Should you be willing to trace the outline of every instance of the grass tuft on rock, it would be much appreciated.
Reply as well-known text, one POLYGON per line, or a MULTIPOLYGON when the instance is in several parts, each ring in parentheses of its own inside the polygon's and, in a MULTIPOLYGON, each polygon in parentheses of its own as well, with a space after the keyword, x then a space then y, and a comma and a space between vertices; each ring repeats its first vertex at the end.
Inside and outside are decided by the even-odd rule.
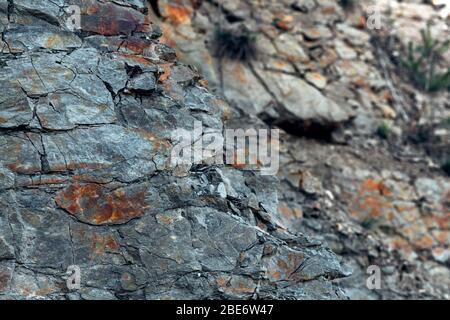
POLYGON ((244 28, 237 30, 226 30, 218 28, 215 32, 212 44, 213 46, 213 54, 220 59, 226 59, 243 62, 249 62, 257 58, 256 34, 251 32, 244 28))
POLYGON ((389 137, 391 133, 391 129, 387 123, 385 122, 384 122, 380 124, 377 130, 377 135, 381 138, 387 140, 389 137))

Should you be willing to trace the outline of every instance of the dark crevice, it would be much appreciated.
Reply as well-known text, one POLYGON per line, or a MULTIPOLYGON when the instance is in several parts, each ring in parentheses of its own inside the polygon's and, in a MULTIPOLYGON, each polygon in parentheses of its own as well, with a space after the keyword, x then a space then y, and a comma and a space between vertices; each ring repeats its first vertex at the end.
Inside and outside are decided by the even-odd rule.
POLYGON ((11 16, 14 10, 14 4, 13 0, 8 0, 7 12, 7 16, 8 22, 11 22, 11 16))
POLYGON ((159 0, 150 0, 149 2, 152 9, 154 13, 157 17, 162 18, 162 16, 159 8, 158 1, 159 0))
POLYGON ((311 139, 324 142, 333 142, 333 132, 338 129, 338 125, 331 124, 327 125, 317 123, 309 121, 289 121, 275 122, 270 119, 263 119, 264 122, 271 126, 275 126, 285 131, 289 134, 298 137, 311 139))

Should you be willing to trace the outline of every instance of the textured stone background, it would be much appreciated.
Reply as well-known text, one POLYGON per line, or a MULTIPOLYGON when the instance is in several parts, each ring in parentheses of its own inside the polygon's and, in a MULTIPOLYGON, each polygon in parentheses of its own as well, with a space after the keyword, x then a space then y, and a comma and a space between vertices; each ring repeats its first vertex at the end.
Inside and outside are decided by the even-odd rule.
POLYGON ((174 50, 158 41, 161 31, 149 18, 149 5, 144 1, 61 1, 1 0, 0 5, 0 30, 2 34, 0 64, 0 299, 102 299, 307 298, 332 299, 344 297, 331 280, 349 274, 336 255, 316 241, 289 231, 277 224, 277 183, 274 177, 263 178, 254 172, 227 167, 200 165, 184 170, 167 166, 172 146, 171 133, 176 128, 191 129, 196 119, 211 130, 223 132, 223 120, 230 111, 227 104, 210 93, 195 70, 176 61, 174 50), (67 31, 65 9, 70 3, 82 7, 82 29, 74 33, 67 31), (70 292, 66 286, 66 270, 71 264, 81 267, 81 290, 70 292))
MULTIPOLYGON (((399 57, 405 56, 408 42, 420 43, 420 31, 431 20, 433 37, 442 43, 450 39, 450 3, 444 0, 422 1, 355 1, 357 5, 351 10, 346 10, 335 0, 225 1, 159 0, 155 17, 164 31, 162 41, 176 48, 179 59, 198 68, 218 94, 223 95, 235 111, 227 126, 278 126, 286 131, 282 138, 278 212, 282 225, 293 231, 313 236, 327 244, 354 270, 352 276, 339 281, 342 288, 350 298, 393 299, 418 298, 450 298, 450 179, 439 167, 450 158, 450 92, 426 93, 414 87, 399 65, 399 57), (246 64, 224 59, 214 53, 215 29, 238 31, 244 26, 257 36, 258 56, 246 64), (373 291, 366 289, 366 268, 373 263, 382 268, 382 289, 373 291), (366 14, 374 3, 378 3, 382 16, 381 30, 369 30, 365 25, 366 14), (384 123, 392 129, 388 140, 377 137, 377 128, 384 123)), ((450 50, 443 57, 443 66, 450 67, 450 50)))
POLYGON ((363 28, 363 5, 348 13, 332 0, 235 1, 145 0, 116 1, 72 0, 0 0, 0 245, 0 299, 239 299, 262 298, 291 299, 358 299, 450 298, 450 210, 450 181, 439 166, 450 150, 449 93, 428 94, 415 89, 396 68, 395 55, 432 18, 435 31, 442 41, 449 38, 449 20, 443 11, 417 0, 394 4, 388 11, 387 1, 379 1, 388 20, 383 31, 373 32, 363 28), (201 121, 210 131, 221 132, 226 128, 265 128, 269 125, 283 129, 279 177, 264 177, 240 167, 200 165, 189 168, 171 168, 168 164, 173 143, 170 133, 181 128, 192 130, 194 121, 201 121), (257 34, 258 57, 246 64, 215 58, 211 44, 216 26, 239 28, 243 23, 257 34), (382 290, 372 291, 366 288, 366 267, 375 264, 382 268, 382 290), (81 6, 82 29, 72 33, 66 26, 68 5, 81 6), (81 266, 81 290, 70 291, 66 285, 66 270, 71 265, 81 266), (374 134, 382 120, 393 128, 389 140, 382 140, 374 134), (414 142, 420 131, 432 137, 426 142, 414 142))

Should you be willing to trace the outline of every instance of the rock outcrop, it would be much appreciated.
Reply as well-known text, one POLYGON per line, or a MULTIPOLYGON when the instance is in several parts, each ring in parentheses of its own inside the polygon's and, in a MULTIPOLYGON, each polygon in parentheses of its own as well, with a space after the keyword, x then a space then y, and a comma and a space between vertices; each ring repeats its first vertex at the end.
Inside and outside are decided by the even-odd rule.
MULTIPOLYGON (((170 165, 170 156, 174 143, 171 134, 174 129, 192 130, 194 121, 200 121, 211 130, 221 133, 230 110, 227 104, 209 92, 197 71, 176 61, 175 51, 158 40, 162 33, 150 16, 150 4, 140 0, 128 1, 0 0, 0 7, 0 175, 0 299, 210 299, 217 298, 337 299, 345 297, 333 280, 350 274, 336 255, 317 241, 283 227, 280 223, 276 179, 230 166, 200 164, 184 170, 170 165), (66 286, 67 270, 74 266, 81 270, 81 289, 72 291, 66 286), (81 29, 73 32, 66 26, 71 14, 68 5, 78 5, 81 10, 81 29)), ((295 109, 296 94, 284 104, 287 110, 300 118, 316 117, 345 119, 346 115, 327 111, 339 108, 302 80, 294 80, 324 105, 318 115, 295 109)), ((272 74, 290 83, 289 75, 272 74)), ((284 95, 282 88, 273 95, 284 95)))
MULTIPOLYGON (((407 56, 408 43, 421 44, 420 30, 432 22, 432 37, 442 44, 449 39, 449 1, 353 1, 353 10, 343 8, 338 1, 326 0, 238 1, 176 1, 158 0, 158 13, 164 33, 163 41, 175 48, 181 60, 196 66, 227 100, 235 110, 234 119, 226 123, 233 127, 276 125, 283 129, 280 164, 279 211, 282 224, 291 230, 314 236, 326 243, 354 269, 353 275, 341 281, 341 286, 350 298, 393 299, 418 298, 449 298, 450 278, 450 215, 449 206, 450 188, 448 175, 439 167, 450 159, 450 91, 428 93, 414 86, 401 66, 400 59, 407 56), (216 29, 238 30, 244 24, 256 37, 259 57, 245 62, 225 60, 213 50, 216 29), (380 266, 382 283, 380 290, 369 290, 366 285, 367 268, 372 265, 380 266), (377 2, 382 28, 370 31, 365 20, 377 2)), ((450 66, 450 50, 442 58, 445 65, 450 66)))

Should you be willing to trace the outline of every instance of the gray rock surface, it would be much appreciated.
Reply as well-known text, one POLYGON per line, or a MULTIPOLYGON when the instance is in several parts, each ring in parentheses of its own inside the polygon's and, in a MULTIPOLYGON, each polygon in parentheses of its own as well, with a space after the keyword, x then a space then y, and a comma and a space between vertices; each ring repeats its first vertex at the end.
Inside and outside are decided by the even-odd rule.
MULTIPOLYGON (((440 167, 450 160, 450 91, 425 92, 413 85, 399 59, 408 55, 408 42, 418 45, 422 42, 420 32, 430 21, 432 37, 441 43, 450 40, 450 5, 448 1, 400 0, 355 1, 351 11, 340 5, 341 1, 328 0, 244 1, 204 1, 193 3, 189 0, 157 0, 160 17, 155 16, 166 31, 162 41, 176 48, 181 61, 195 66, 215 89, 230 102, 232 112, 227 117, 225 126, 241 128, 265 128, 277 126, 281 129, 280 161, 277 223, 287 228, 319 239, 332 248, 354 271, 350 277, 338 280, 346 295, 353 299, 450 299, 450 190, 448 174, 440 167), (243 26, 252 33, 258 54, 250 61, 227 60, 214 49, 218 28, 232 32, 236 37, 243 26), (379 265, 381 273, 381 289, 371 290, 366 286, 368 266, 379 265), (369 28, 366 18, 372 15, 375 3, 380 11, 381 29, 369 28), (379 128, 387 128, 389 138, 380 138, 379 128)), ((443 71, 450 67, 450 50, 439 59, 443 71)))
POLYGON ((176 62, 174 50, 158 42, 159 30, 146 14, 148 3, 143 1, 65 1, 1 0, 0 5, 0 24, 3 44, 0 56, 0 251, 0 299, 240 299, 263 298, 292 299, 337 299, 345 298, 333 280, 350 275, 337 256, 320 243, 278 225, 276 179, 236 168, 221 166, 194 166, 184 175, 168 165, 172 146, 171 134, 174 129, 191 129, 195 120, 199 120, 210 129, 222 132, 228 106, 202 86, 201 76, 191 69, 176 62), (83 19, 80 31, 70 32, 65 25, 68 4, 80 4, 83 19), (67 269, 75 265, 81 269, 81 289, 71 291, 66 285, 67 269))

